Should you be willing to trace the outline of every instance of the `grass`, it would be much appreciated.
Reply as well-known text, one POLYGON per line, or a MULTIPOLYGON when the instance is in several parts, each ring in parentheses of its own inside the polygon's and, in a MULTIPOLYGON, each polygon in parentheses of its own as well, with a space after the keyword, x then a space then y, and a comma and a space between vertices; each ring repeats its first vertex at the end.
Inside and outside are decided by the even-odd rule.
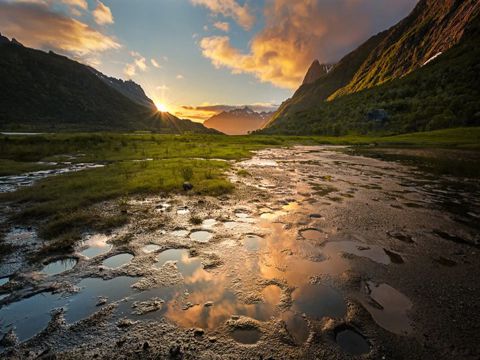
MULTIPOLYGON (((50 134, 31 136, 0 136, 0 175, 16 174, 39 169, 37 161, 59 161, 67 159, 73 162, 92 162, 104 164, 103 168, 98 168, 46 178, 29 187, 22 188, 12 193, 0 194, 0 204, 11 203, 19 205, 20 210, 10 219, 21 224, 38 225, 40 237, 50 242, 44 247, 46 252, 61 249, 70 249, 85 231, 104 231, 128 222, 126 199, 135 194, 152 194, 185 193, 182 186, 186 180, 193 185, 193 191, 187 194, 202 194, 216 196, 231 192, 234 186, 224 176, 231 164, 223 160, 236 160, 249 157, 253 151, 269 147, 288 146, 299 144, 314 145, 318 144, 355 145, 358 151, 373 152, 380 147, 400 148, 437 147, 480 150, 480 128, 439 130, 437 131, 388 137, 364 137, 358 136, 326 137, 245 136, 231 137, 216 135, 169 135, 101 133, 83 134, 50 134), (94 209, 94 204, 115 199, 119 199, 113 212, 98 211, 94 209), (377 146, 358 147, 373 144, 377 146)), ((238 176, 250 176, 248 172, 240 170, 238 176)), ((452 163, 449 159, 444 163, 452 169, 452 163)), ((315 189, 327 193, 332 189, 315 189)), ((200 219, 192 218, 192 223, 197 223, 200 219)), ((471 162, 466 162, 464 167, 468 167, 471 162)))

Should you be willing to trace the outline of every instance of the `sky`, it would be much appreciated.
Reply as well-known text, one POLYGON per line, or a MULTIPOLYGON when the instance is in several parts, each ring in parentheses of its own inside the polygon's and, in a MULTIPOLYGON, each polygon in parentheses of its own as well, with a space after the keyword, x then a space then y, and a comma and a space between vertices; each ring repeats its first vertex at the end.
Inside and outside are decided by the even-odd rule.
POLYGON ((92 66, 109 76, 132 80, 139 83, 162 111, 168 111, 180 117, 202 121, 222 110, 250 104, 257 111, 272 110, 291 95, 301 83, 310 64, 316 58, 322 63, 335 63, 371 36, 394 25, 411 11, 418 0, 101 0, 0 0, 0 32, 7 37, 14 37, 25 45, 44 50, 52 50, 92 66))

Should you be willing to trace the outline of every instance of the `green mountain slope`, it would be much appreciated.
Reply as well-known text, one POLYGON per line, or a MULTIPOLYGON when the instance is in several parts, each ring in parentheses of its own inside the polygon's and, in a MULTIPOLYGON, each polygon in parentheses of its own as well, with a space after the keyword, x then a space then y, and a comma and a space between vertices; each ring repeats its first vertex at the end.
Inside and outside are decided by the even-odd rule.
MULTIPOLYGON (((327 74, 312 84, 301 86, 293 96, 282 105, 266 127, 265 132, 275 132, 288 126, 290 133, 295 128, 305 128, 303 124, 298 124, 306 118, 317 123, 313 127, 318 132, 328 128, 329 133, 333 132, 331 124, 343 121, 336 129, 358 131, 359 127, 350 128, 346 125, 359 117, 361 107, 363 112, 363 118, 391 118, 401 114, 413 114, 399 108, 389 109, 389 113, 371 111, 385 108, 382 103, 369 102, 371 98, 360 97, 364 102, 354 115, 347 109, 333 110, 338 108, 328 100, 339 99, 345 95, 361 91, 405 76, 422 68, 422 66, 440 54, 444 53, 460 41, 469 41, 476 46, 474 37, 470 36, 470 41, 464 35, 465 29, 473 23, 480 11, 480 2, 476 0, 421 0, 412 13, 405 19, 390 29, 373 37, 357 49, 344 58, 327 74), (349 117, 341 119, 342 115, 349 117)), ((446 75, 454 83, 458 83, 457 89, 474 87, 473 80, 468 79, 464 86, 450 73, 446 75)), ((387 95, 390 101, 397 101, 404 104, 403 94, 387 95)), ((449 118, 455 118, 457 125, 467 120, 455 117, 458 112, 451 108, 453 115, 449 113, 449 118)), ((398 131, 402 127, 388 128, 393 122, 388 122, 379 130, 398 131)), ((446 112, 447 103, 436 104, 440 111, 436 116, 446 112)), ((441 86, 443 74, 438 74, 438 86, 441 86)), ((442 88, 438 89, 431 88, 432 92, 443 92, 442 88)), ((461 78, 463 69, 452 69, 452 71, 458 70, 461 78)), ((419 94, 417 99, 424 98, 427 94, 419 94)), ((433 86, 433 78, 425 74, 433 86)), ((416 105, 408 104, 406 106, 413 109, 416 105)), ((407 123, 411 120, 405 119, 405 128, 407 123)), ((370 126, 360 126, 364 130, 370 126)), ((466 51, 475 51, 467 47, 466 51)), ((453 94, 455 98, 460 94, 453 94)), ((440 55, 440 59, 446 55, 440 55)), ((411 95, 407 98, 413 99, 411 95)))
POLYGON ((480 17, 476 17, 467 28, 460 43, 426 65, 404 77, 393 80, 378 86, 355 93, 339 97, 331 101, 321 102, 304 110, 278 118, 275 122, 260 132, 270 134, 316 134, 341 135, 351 133, 365 134, 369 133, 386 134, 404 133, 462 126, 480 126, 480 17))
POLYGON ((153 104, 145 95, 139 86, 131 82, 107 81, 109 79, 87 66, 59 55, 31 49, 14 43, 3 37, 0 43, 0 130, 17 131, 116 131, 149 130, 169 133, 192 132, 209 133, 216 132, 197 123, 181 120, 170 114, 154 112, 153 104))

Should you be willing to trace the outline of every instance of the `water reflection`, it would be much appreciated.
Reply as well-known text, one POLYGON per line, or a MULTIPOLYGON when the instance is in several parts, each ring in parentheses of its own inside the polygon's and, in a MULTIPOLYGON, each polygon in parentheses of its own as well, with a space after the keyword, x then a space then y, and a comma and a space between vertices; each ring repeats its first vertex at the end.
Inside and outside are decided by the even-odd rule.
POLYGON ((41 271, 42 273, 50 276, 59 274, 72 269, 77 263, 77 260, 72 258, 65 258, 55 261, 54 261, 45 265, 41 271))

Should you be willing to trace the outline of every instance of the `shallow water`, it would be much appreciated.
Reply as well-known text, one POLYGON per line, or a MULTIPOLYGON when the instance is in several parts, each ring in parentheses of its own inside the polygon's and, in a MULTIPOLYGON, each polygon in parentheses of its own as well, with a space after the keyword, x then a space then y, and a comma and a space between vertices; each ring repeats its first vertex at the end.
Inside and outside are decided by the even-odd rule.
POLYGON ((406 296, 387 284, 375 284, 372 282, 367 282, 366 289, 370 299, 363 301, 365 307, 370 313, 377 324, 391 332, 401 335, 405 335, 411 333, 412 329, 412 324, 408 314, 414 304, 410 301, 406 296))
POLYGON ((86 247, 80 254, 88 258, 92 258, 106 253, 110 251, 114 247, 106 242, 111 239, 110 237, 102 234, 97 234, 93 235, 89 235, 82 245, 86 247))
POLYGON ((72 323, 85 318, 89 316, 100 309, 96 306, 99 296, 108 297, 109 301, 117 301, 133 292, 130 286, 135 280, 135 278, 123 277, 119 277, 111 280, 106 280, 91 278, 84 279, 78 285, 80 291, 76 294, 63 294, 41 293, 10 304, 0 308, 0 328, 2 333, 7 332, 10 328, 14 328, 16 334, 20 341, 25 341, 38 333, 47 326, 51 318, 51 312, 55 309, 63 308, 65 312, 64 316, 68 323, 72 323))
POLYGON ((45 274, 50 276, 60 274, 67 271, 72 269, 77 264, 77 260, 72 258, 65 258, 63 259, 57 260, 47 264, 41 271, 41 273, 45 274))
POLYGON ((197 242, 202 243, 208 243, 209 241, 213 236, 213 235, 211 232, 207 231, 195 231, 190 234, 190 239, 197 242))
POLYGON ((112 269, 116 269, 121 267, 127 264, 132 260, 134 256, 131 254, 127 253, 123 253, 108 258, 103 261, 102 264, 104 266, 112 269))
POLYGON ((142 249, 143 252, 148 253, 152 253, 158 251, 161 247, 158 245, 154 244, 151 244, 144 246, 142 249))
POLYGON ((9 282, 9 277, 2 277, 4 278, 0 278, 0 286, 2 286, 9 282))
POLYGON ((44 178, 63 174, 72 172, 76 172, 88 169, 103 167, 105 166, 100 164, 82 163, 78 163, 74 164, 68 163, 59 163, 58 165, 63 167, 55 169, 36 171, 23 174, 19 175, 1 176, 0 179, 0 193, 11 192, 16 191, 20 187, 31 186, 35 182, 44 178))

